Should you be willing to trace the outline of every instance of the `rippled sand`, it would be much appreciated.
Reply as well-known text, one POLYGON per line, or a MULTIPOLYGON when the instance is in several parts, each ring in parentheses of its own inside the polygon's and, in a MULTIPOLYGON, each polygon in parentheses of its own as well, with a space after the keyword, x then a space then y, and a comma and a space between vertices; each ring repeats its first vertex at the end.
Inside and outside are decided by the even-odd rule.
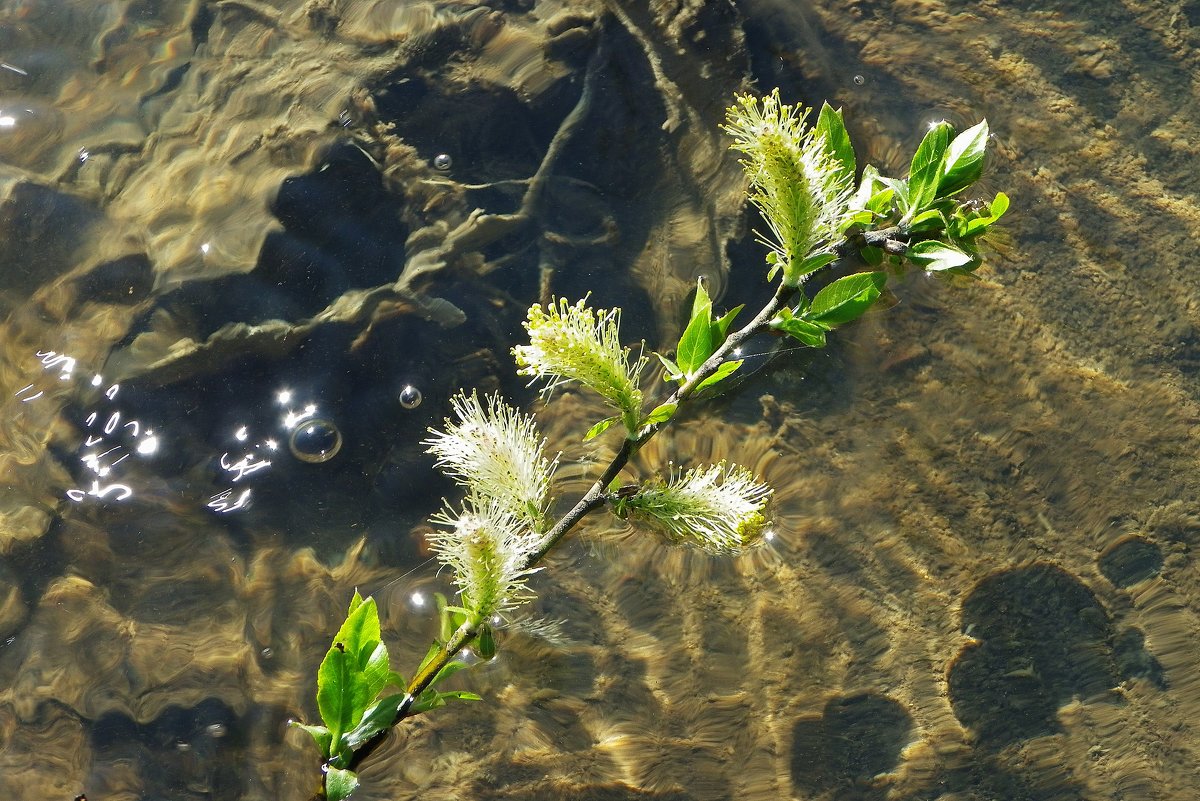
MULTIPOLYGON (((486 703, 447 708, 403 727, 363 768, 362 799, 1194 799, 1200 588, 1190 554, 1200 536, 1195 487, 1200 358, 1194 270, 1197 113, 1192 97, 1200 18, 1189 6, 1151 3, 771 2, 716 4, 254 2, 63 4, 29 0, 0 7, 0 111, 18 110, 0 137, 0 478, 0 787, 8 798, 308 798, 317 780, 316 750, 285 721, 314 718, 314 672, 353 588, 376 593, 397 668, 411 671, 433 632, 429 597, 449 585, 427 560, 422 523, 444 490, 417 443, 457 386, 499 387, 528 401, 506 355, 526 304, 555 292, 624 306, 631 334, 661 348, 672 339, 688 288, 703 274, 731 305, 757 292, 759 258, 746 237, 739 173, 715 127, 735 88, 780 85, 787 97, 842 105, 867 160, 899 173, 928 120, 988 118, 996 137, 987 188, 1014 197, 1007 237, 979 281, 954 286, 913 276, 895 289, 899 304, 840 333, 826 352, 789 354, 647 447, 630 474, 725 457, 750 466, 776 487, 772 542, 731 560, 666 547, 599 517, 551 559, 530 618, 504 631, 499 659, 464 676, 486 703), (302 464, 281 450, 270 468, 238 484, 217 457, 264 445, 285 385, 321 407, 347 436, 345 450, 326 464, 302 464), (154 427, 164 443, 155 455, 85 461, 91 437, 132 453, 154 427), (393 403, 407 382, 421 387, 426 402, 410 414, 393 403), (233 493, 252 483, 256 504, 228 512, 233 493), (244 423, 247 445, 227 440, 244 423)), ((543 407, 546 430, 563 455, 564 490, 579 490, 610 451, 577 440, 602 411, 569 391, 543 407)))

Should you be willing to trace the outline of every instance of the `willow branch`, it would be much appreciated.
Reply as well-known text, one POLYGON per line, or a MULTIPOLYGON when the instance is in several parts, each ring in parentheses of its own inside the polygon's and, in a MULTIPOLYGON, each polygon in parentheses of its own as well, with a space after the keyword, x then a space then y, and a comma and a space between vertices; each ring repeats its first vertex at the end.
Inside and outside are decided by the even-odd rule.
MULTIPOLYGON (((605 503, 609 487, 635 454, 667 425, 667 420, 642 427, 634 439, 624 438, 620 449, 599 477, 576 503, 547 533, 542 547, 528 558, 524 566, 527 570, 537 565, 582 519, 605 503)), ((772 298, 748 324, 728 336, 725 341, 665 402, 681 405, 691 399, 700 384, 717 370, 729 354, 747 340, 764 331, 797 290, 781 285, 772 298)), ((395 726, 409 716, 413 703, 432 683, 440 671, 478 638, 483 620, 466 620, 439 649, 437 654, 409 683, 404 701, 400 705, 391 726, 395 726)), ((383 737, 382 733, 356 752, 351 768, 358 764, 377 748, 383 737)))
POLYGON ((839 256, 844 257, 856 254, 866 247, 876 247, 892 254, 901 255, 906 251, 911 239, 912 235, 907 226, 895 225, 884 229, 860 231, 848 236, 835 247, 835 251, 839 256))

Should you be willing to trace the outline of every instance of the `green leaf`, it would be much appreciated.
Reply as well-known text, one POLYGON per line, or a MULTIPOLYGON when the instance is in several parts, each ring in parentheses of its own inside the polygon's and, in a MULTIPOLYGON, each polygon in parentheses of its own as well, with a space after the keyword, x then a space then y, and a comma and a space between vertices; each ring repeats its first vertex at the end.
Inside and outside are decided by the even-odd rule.
POLYGON ((395 719, 399 707, 406 697, 408 693, 398 693, 386 696, 370 706, 366 711, 362 720, 355 729, 347 734, 344 739, 346 749, 350 751, 357 750, 363 744, 380 732, 390 727, 395 719))
POLYGON ((616 495, 616 488, 610 489, 606 499, 609 503, 612 514, 620 519, 625 520, 628 518, 628 508, 627 499, 616 495))
POLYGON ((464 691, 439 692, 428 688, 411 707, 412 714, 420 714, 445 705, 449 700, 476 701, 483 700, 480 696, 472 692, 464 691))
POLYGON ((683 373, 689 376, 711 355, 715 348, 712 342, 710 315, 711 306, 694 313, 678 343, 676 354, 676 360, 683 373))
POLYGON ((1005 213, 1009 207, 1009 198, 1004 192, 998 192, 996 196, 993 200, 990 205, 991 218, 990 222, 998 221, 1005 213))
POLYGON ((827 329, 817 323, 794 317, 788 309, 784 309, 770 324, 771 328, 782 331, 806 345, 817 348, 824 347, 826 343, 825 333, 827 329))
POLYGON ((402 675, 395 671, 389 671, 388 681, 386 686, 392 686, 403 689, 407 687, 407 681, 402 675))
POLYGON ((359 656, 359 665, 367 684, 367 694, 369 699, 374 699, 387 684, 390 671, 389 666, 389 656, 386 646, 380 641, 364 644, 359 656))
POLYGON ((673 403, 664 403, 654 408, 640 423, 639 427, 642 427, 664 422, 670 419, 674 414, 677 408, 677 404, 673 403))
POLYGON ((434 677, 429 686, 435 686, 446 679, 452 676, 459 671, 470 667, 469 663, 459 660, 453 660, 442 667, 434 677))
POLYGON ((844 180, 853 181, 856 167, 853 147, 845 127, 841 110, 834 110, 827 102, 822 105, 815 128, 816 134, 824 140, 825 148, 839 165, 839 174, 844 180))
POLYGON ((324 767, 326 796, 328 801, 343 801, 350 796, 359 785, 356 774, 351 771, 337 768, 328 765, 324 767))
POLYGON ((874 165, 868 164, 863 170, 859 184, 850 203, 850 208, 860 209, 865 208, 871 208, 868 204, 870 199, 885 187, 877 169, 874 165))
POLYGON ((889 211, 895 191, 893 187, 887 187, 870 196, 865 205, 866 209, 879 215, 884 215, 889 211))
POLYGON ((869 226, 874 222, 876 215, 874 212, 864 209, 844 218, 838 229, 839 233, 844 233, 856 224, 865 227, 869 226))
POLYGON ((446 606, 445 609, 451 634, 461 626, 467 619, 471 613, 466 608, 459 606, 446 606))
POLYGON ((696 293, 693 300, 693 305, 691 313, 692 318, 699 316, 708 316, 711 312, 711 300, 704 285, 704 280, 702 277, 697 279, 697 286, 696 293))
POLYGON ((440 693, 432 689, 426 689, 413 703, 409 710, 411 715, 422 714, 433 709, 444 705, 445 701, 441 700, 440 693))
POLYGON ((440 693, 433 689, 436 685, 452 676, 459 671, 471 667, 468 663, 461 660, 453 660, 442 667, 433 678, 426 690, 419 695, 410 708, 411 714, 419 714, 444 705, 446 698, 457 698, 462 697, 468 700, 477 700, 479 696, 463 691, 457 691, 446 693, 440 693))
POLYGON ((940 197, 947 197, 957 193, 973 184, 982 175, 989 131, 986 119, 955 137, 946 150, 945 160, 936 195, 940 197))
POLYGON ((979 235, 985 233, 991 223, 990 218, 977 218, 969 220, 961 226, 961 230, 957 234, 958 238, 963 239, 968 239, 979 235))
POLYGON ((807 314, 809 320, 831 326, 843 324, 858 318, 878 299, 886 282, 886 274, 882 272, 870 272, 850 275, 836 280, 817 293, 807 314))
POLYGON ((615 416, 600 421, 591 427, 585 435, 582 441, 588 441, 598 436, 619 420, 619 417, 615 416))
POLYGON ((664 356, 655 352, 654 354, 662 364, 665 370, 663 380, 666 382, 674 381, 681 382, 686 380, 686 377, 675 362, 664 356))
POLYGON ((806 257, 798 263, 793 262, 785 272, 785 280, 794 285, 798 284, 800 279, 818 270, 836 260, 837 256, 835 253, 822 252, 806 257))
POLYGON ((918 147, 911 163, 908 181, 909 186, 908 209, 905 216, 922 211, 937 195, 951 130, 951 126, 944 121, 932 125, 918 147))
POLYGON ((719 318, 713 318, 711 300, 705 288, 703 278, 698 281, 689 324, 680 339, 676 352, 677 364, 660 355, 659 359, 668 371, 667 380, 686 381, 712 354, 724 342, 731 324, 743 307, 742 305, 730 310, 719 318))
POLYGON ((930 271, 941 271, 963 266, 972 261, 972 257, 957 247, 935 240, 927 240, 911 245, 906 255, 915 263, 930 271))
POLYGON ((898 205, 901 212, 907 214, 911 205, 910 201, 911 195, 910 185, 908 180, 881 177, 881 181, 889 188, 893 191, 893 199, 898 205))
POLYGON ((481 627, 477 641, 476 651, 483 660, 490 660, 494 658, 497 652, 495 637, 492 627, 487 624, 481 627))
POLYGON ((779 328, 783 331, 804 344, 811 347, 817 348, 826 347, 826 330, 813 323, 798 319, 792 319, 779 328))
POLYGON ((734 308, 727 311, 725 315, 713 322, 713 339, 717 346, 723 343, 728 334, 728 331, 733 321, 744 307, 744 303, 734 308))
POLYGON ((296 721, 290 721, 289 725, 303 730, 309 733, 313 738, 325 759, 332 757, 331 751, 332 737, 330 732, 327 727, 319 725, 311 725, 300 723, 296 721))
POLYGON ((317 703, 323 721, 330 732, 332 747, 337 752, 343 734, 358 725, 364 712, 388 681, 389 667, 387 650, 380 640, 380 628, 377 609, 373 598, 361 599, 356 592, 347 618, 337 634, 318 671, 317 703))
POLYGON ((442 641, 434 641, 431 645, 426 654, 419 665, 417 670, 414 675, 422 674, 425 670, 437 657, 441 650, 442 641))
POLYGON ((960 220, 960 225, 958 231, 958 237, 965 239, 970 238, 986 232, 987 228, 999 220, 1005 213, 1009 206, 1009 198, 1001 191, 993 200, 989 206, 988 213, 973 217, 967 217, 964 221, 960 220))
POLYGON ((743 360, 722 362, 713 373, 697 385, 696 390, 697 391, 713 386, 723 380, 737 370, 742 365, 743 360))
POLYGON ((871 266, 878 266, 883 263, 884 256, 884 252, 881 248, 872 246, 867 246, 860 249, 860 255, 867 264, 871 266))
POLYGON ((780 263, 778 253, 772 250, 765 257, 766 263, 770 268, 767 273, 767 282, 773 281, 775 276, 780 270, 782 266, 780 263))
POLYGON ((928 209, 916 215, 909 223, 909 231, 914 232, 943 228, 947 227, 945 216, 939 209, 928 209))
MULTIPOLYGON (((467 619, 471 613, 468 609, 455 605, 450 605, 445 595, 435 591, 434 596, 438 611, 439 623, 439 633, 442 641, 448 641, 452 635, 467 619)), ((537 515, 536 508, 533 513, 537 515)))

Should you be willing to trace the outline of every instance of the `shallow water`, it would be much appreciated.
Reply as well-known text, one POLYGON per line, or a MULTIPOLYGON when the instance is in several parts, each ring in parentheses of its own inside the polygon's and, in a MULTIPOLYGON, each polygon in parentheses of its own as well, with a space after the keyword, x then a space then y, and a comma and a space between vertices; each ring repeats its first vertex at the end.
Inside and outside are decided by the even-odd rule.
MULTIPOLYGON (((984 188, 1013 196, 1005 238, 976 283, 908 279, 896 288, 897 305, 838 333, 827 351, 790 354, 648 446, 631 472, 727 458, 749 466, 775 486, 773 542, 743 557, 718 559, 669 548, 597 517, 537 576, 530 620, 502 631, 499 658, 462 678, 487 701, 439 710, 400 729, 362 769, 362 799, 1194 799, 1200 586, 1196 572, 1200 282, 1188 261, 1198 234, 1195 89, 1200 13, 1194 2, 899 2, 589 3, 147 2, 0 2, 0 780, 11 798, 308 798, 317 780, 317 751, 286 720, 315 718, 315 670, 355 586, 377 597, 396 667, 410 671, 434 633, 431 594, 450 587, 427 556, 425 519, 450 489, 418 444, 460 386, 496 389, 533 406, 507 355, 529 302, 554 294, 624 307, 627 337, 669 347, 694 280, 702 274, 727 305, 763 298, 759 254, 746 232, 740 173, 716 126, 735 89, 780 86, 786 98, 842 106, 863 160, 898 173, 930 120, 989 121, 996 136, 984 188), (290 441, 316 419, 337 428, 336 437, 290 441), (398 403, 407 386, 422 393, 414 409, 398 403)), ((570 391, 538 408, 553 447, 563 449, 564 494, 582 490, 613 445, 580 446, 579 436, 603 411, 570 391)))

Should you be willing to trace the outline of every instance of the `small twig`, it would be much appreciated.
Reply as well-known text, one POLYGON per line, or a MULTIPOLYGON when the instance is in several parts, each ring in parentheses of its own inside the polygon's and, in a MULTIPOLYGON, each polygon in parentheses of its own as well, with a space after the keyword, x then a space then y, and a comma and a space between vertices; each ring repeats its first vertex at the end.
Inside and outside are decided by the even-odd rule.
POLYGON ((884 229, 864 231, 853 234, 845 239, 835 247, 836 253, 842 257, 852 255, 858 252, 864 247, 876 247, 895 255, 903 255, 908 248, 911 234, 907 227, 898 225, 884 229))

